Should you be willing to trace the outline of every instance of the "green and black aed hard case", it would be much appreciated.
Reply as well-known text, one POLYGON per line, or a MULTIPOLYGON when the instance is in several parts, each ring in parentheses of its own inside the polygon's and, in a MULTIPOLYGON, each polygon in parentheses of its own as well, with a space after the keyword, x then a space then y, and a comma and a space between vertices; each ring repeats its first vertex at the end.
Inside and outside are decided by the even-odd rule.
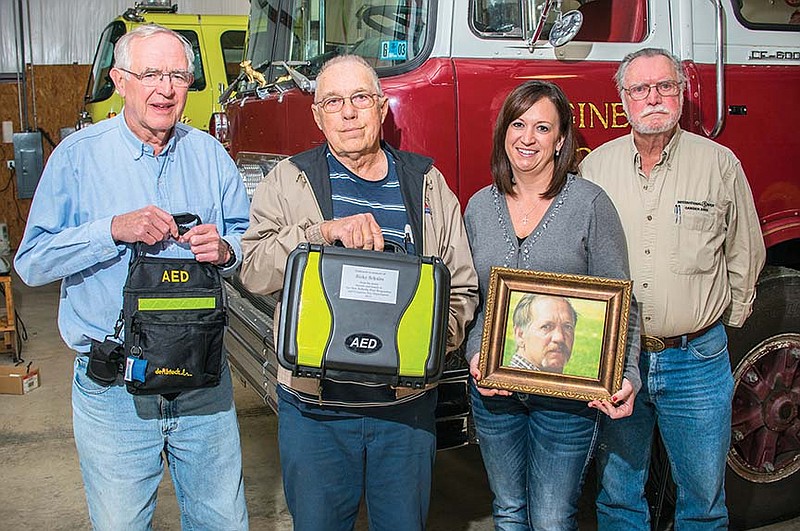
POLYGON ((419 388, 438 381, 443 371, 449 308, 450 273, 440 258, 408 255, 301 243, 287 258, 278 333, 278 358, 281 365, 297 376, 386 384, 394 386, 419 388))

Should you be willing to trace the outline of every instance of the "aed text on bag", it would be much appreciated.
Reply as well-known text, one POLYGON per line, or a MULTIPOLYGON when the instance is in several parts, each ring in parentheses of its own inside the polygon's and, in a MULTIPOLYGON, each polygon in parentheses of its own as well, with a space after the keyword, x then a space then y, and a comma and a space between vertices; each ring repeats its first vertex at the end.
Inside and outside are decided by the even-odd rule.
POLYGON ((164 270, 161 281, 162 283, 166 282, 173 283, 185 283, 189 281, 189 273, 184 270, 164 270))

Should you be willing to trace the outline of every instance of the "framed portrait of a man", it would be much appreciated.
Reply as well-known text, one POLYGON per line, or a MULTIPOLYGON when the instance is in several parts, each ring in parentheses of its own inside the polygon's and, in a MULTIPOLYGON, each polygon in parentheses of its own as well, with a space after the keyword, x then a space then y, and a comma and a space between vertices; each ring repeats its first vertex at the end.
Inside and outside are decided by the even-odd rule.
POLYGON ((587 401, 597 399, 607 399, 621 386, 632 288, 631 281, 566 274, 552 273, 494 267, 491 272, 479 363, 482 378, 477 382, 479 386, 587 401))

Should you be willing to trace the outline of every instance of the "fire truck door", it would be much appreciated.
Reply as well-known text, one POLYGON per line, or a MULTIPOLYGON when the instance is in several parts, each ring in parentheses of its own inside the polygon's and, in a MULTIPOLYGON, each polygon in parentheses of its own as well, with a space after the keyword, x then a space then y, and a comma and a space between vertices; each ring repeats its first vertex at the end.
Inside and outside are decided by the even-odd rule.
MULTIPOLYGON (((724 94, 722 102, 723 122, 717 141, 732 149, 741 161, 762 216, 770 212, 788 212, 798 207, 789 203, 793 194, 768 192, 777 182, 797 176, 798 137, 794 129, 800 121, 800 107, 796 104, 800 96, 800 15, 796 15, 795 0, 777 0, 770 2, 759 0, 741 0, 734 2, 723 0, 723 58, 724 94)), ((716 45, 715 10, 713 1, 680 2, 692 10, 679 26, 688 33, 679 37, 679 44, 689 82, 682 126, 699 134, 705 134, 714 126, 718 98, 716 92, 716 45)), ((769 246, 769 235, 764 233, 769 246)))

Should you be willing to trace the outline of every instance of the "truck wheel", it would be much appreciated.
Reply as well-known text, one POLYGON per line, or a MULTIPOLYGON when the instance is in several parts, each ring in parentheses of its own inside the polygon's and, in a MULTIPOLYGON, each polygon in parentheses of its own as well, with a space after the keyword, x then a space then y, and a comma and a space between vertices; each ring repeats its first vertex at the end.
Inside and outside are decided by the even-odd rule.
POLYGON ((800 515, 800 272, 785 267, 767 267, 760 277, 753 313, 741 329, 728 329, 730 355, 734 381, 731 445, 727 460, 726 495, 732 529, 750 528, 800 515))

